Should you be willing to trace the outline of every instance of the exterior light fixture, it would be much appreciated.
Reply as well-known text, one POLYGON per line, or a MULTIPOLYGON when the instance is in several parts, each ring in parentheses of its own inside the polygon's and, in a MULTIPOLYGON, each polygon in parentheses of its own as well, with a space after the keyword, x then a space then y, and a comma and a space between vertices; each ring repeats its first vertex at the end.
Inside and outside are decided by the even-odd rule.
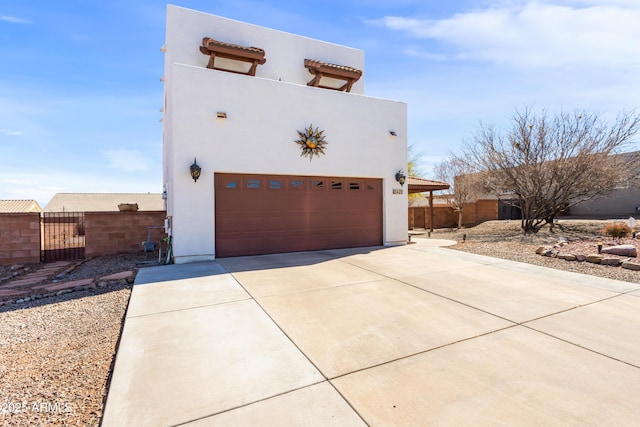
POLYGON ((220 119, 227 119, 227 113, 225 112, 217 112, 217 118, 220 119))
POLYGON ((406 180, 406 176, 402 170, 400 170, 395 174, 395 178, 398 183, 400 183, 401 186, 403 186, 406 180))
POLYGON ((201 167, 197 164, 196 159, 194 156, 194 161, 192 165, 190 167, 190 174, 194 181, 195 182, 197 181, 201 174, 201 167))
POLYGON ((396 131, 390 130, 389 131, 389 135, 393 137, 396 137, 397 135, 396 131))

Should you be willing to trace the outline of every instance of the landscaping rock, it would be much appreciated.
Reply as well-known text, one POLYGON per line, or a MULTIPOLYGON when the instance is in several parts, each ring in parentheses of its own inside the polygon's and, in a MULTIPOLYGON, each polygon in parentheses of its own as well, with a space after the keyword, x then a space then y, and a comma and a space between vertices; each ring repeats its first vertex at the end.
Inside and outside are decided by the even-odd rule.
POLYGON ((622 264, 622 260, 618 258, 603 258, 600 263, 602 265, 614 266, 615 267, 619 266, 622 264))
POLYGON ((581 254, 577 254, 576 256, 576 260, 579 262, 583 262, 586 261, 586 255, 581 254))
POLYGON ((536 254, 544 256, 550 256, 553 251, 554 253, 553 248, 556 246, 550 247, 552 246, 539 246, 536 250, 536 254))
POLYGON ((602 249, 602 253, 609 254, 624 256, 637 257, 637 248, 633 245, 616 245, 618 246, 606 247, 602 249))
POLYGON ((586 257, 586 261, 591 263, 600 264, 603 258, 602 256, 593 254, 591 255, 587 255, 586 257))
POLYGON ((576 256, 572 254, 566 253, 559 253, 558 256, 559 259, 562 259, 568 261, 574 261, 576 260, 576 256))
POLYGON ((629 261, 622 263, 622 268, 623 268, 636 271, 640 271, 640 263, 633 262, 629 261))

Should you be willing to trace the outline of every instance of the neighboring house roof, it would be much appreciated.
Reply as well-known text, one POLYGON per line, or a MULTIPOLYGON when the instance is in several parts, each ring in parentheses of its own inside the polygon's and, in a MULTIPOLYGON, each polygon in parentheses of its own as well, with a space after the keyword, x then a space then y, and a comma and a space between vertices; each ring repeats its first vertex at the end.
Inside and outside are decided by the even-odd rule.
POLYGON ((13 213, 36 212, 43 212, 37 201, 33 200, 0 200, 0 213, 13 213))
POLYGON ((450 188, 450 186, 447 182, 426 179, 413 176, 409 176, 407 180, 408 186, 408 190, 409 194, 430 191, 445 190, 450 188))
POLYGON ((138 211, 161 211, 165 210, 164 201, 161 194, 153 193, 56 193, 44 209, 45 212, 104 212, 119 211, 118 204, 138 204, 138 211))

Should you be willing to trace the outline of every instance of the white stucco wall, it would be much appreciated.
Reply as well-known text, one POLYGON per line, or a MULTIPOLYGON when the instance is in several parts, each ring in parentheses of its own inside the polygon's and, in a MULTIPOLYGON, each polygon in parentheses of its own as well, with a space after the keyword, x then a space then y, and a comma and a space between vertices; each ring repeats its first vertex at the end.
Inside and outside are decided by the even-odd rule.
MULTIPOLYGON (((304 59, 313 59, 364 70, 364 52, 360 50, 312 39, 196 11, 168 4, 166 38, 165 71, 170 64, 177 63, 202 67, 206 67, 209 57, 199 51, 203 37, 209 37, 223 42, 246 46, 258 47, 265 50, 266 63, 258 66, 256 76, 281 81, 306 85, 313 77, 304 66, 304 59)), ((364 93, 364 75, 353 85, 351 93, 364 93)), ((170 70, 164 74, 166 78, 170 78, 170 70)))
POLYGON ((165 71, 164 156, 165 187, 168 193, 167 212, 172 219, 173 248, 177 263, 215 258, 214 199, 214 173, 242 173, 362 177, 383 179, 383 240, 386 245, 406 242, 407 235, 407 199, 405 186, 402 196, 391 191, 401 187, 395 180, 395 173, 407 165, 406 103, 368 97, 358 93, 347 93, 305 86, 308 76, 300 77, 300 70, 306 74, 303 62, 306 57, 334 62, 340 62, 329 57, 343 58, 351 66, 362 67, 363 55, 361 51, 236 22, 171 6, 168 10, 167 59, 165 71), (203 35, 234 43, 256 45, 267 50, 268 63, 281 65, 289 81, 273 79, 277 69, 253 77, 220 71, 206 69, 206 57, 197 50, 203 35), (301 150, 295 142, 298 130, 302 131, 311 124, 324 130, 328 143, 326 155, 312 160, 300 156, 301 150), (189 168, 195 157, 202 168, 202 176, 195 184, 189 175, 189 168), (211 27, 227 28, 230 33, 211 34, 211 27), (216 112, 226 112, 227 120, 216 119, 216 112), (191 50, 189 55, 183 53, 188 39, 191 50), (250 42, 257 31, 259 43, 250 42), (181 53, 169 53, 179 45, 181 53), (272 44, 279 47, 271 51, 267 48, 272 44), (390 129, 397 133, 396 137, 389 136, 390 129), (199 33, 194 28, 207 28, 199 33), (327 57, 318 57, 324 51, 327 57), (283 52, 280 59, 276 52, 283 52))

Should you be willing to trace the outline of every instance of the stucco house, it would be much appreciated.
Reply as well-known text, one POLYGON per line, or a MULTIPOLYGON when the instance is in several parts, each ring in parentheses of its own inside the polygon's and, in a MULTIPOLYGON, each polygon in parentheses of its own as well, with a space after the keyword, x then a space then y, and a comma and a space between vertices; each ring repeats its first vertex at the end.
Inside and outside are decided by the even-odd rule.
POLYGON ((166 43, 161 50, 165 53, 163 123, 163 177, 167 208, 167 231, 172 237, 175 263, 214 259, 218 257, 350 247, 402 244, 407 240, 407 187, 400 184, 407 161, 406 103, 365 96, 364 51, 169 5, 167 9, 166 43))

